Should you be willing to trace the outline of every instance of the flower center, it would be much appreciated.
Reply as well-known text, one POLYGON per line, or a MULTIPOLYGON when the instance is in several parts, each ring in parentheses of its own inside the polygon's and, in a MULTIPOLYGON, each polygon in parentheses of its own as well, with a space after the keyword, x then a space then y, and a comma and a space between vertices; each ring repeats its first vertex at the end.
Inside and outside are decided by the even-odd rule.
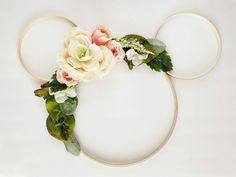
POLYGON ((114 47, 111 49, 111 51, 115 57, 116 56, 119 54, 117 49, 114 47))
POLYGON ((78 58, 80 58, 84 57, 87 51, 88 50, 84 48, 82 49, 78 52, 78 58))
POLYGON ((68 81, 72 81, 72 79, 68 74, 64 72, 63 75, 64 78, 68 81))

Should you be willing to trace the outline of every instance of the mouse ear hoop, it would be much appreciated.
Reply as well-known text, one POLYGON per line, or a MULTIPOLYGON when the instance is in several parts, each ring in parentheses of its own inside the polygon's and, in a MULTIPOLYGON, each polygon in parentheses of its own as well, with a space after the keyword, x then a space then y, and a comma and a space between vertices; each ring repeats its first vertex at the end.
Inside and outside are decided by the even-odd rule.
POLYGON ((37 18, 33 20, 27 25, 24 27, 20 34, 20 36, 18 40, 17 49, 18 56, 20 63, 25 71, 35 80, 40 82, 44 82, 48 81, 48 78, 43 78, 37 75, 30 69, 29 69, 25 63, 24 57, 22 53, 22 45, 24 41, 24 39, 27 33, 34 27, 43 22, 50 20, 59 20, 63 21, 68 24, 72 26, 72 27, 76 27, 77 25, 71 20, 65 17, 61 16, 43 16, 38 18, 37 18))
POLYGON ((191 80, 196 79, 202 77, 206 75, 215 68, 220 59, 222 51, 222 41, 221 36, 219 31, 212 21, 201 15, 195 13, 187 12, 178 12, 180 13, 176 13, 169 16, 162 21, 160 25, 157 29, 155 33, 154 38, 157 38, 160 31, 165 25, 175 18, 181 16, 188 16, 192 17, 197 18, 205 22, 212 30, 215 36, 217 43, 217 50, 215 58, 214 56, 214 60, 212 63, 207 69, 200 73, 192 76, 183 76, 175 74, 172 72, 167 72, 167 74, 174 78, 184 80, 191 80))

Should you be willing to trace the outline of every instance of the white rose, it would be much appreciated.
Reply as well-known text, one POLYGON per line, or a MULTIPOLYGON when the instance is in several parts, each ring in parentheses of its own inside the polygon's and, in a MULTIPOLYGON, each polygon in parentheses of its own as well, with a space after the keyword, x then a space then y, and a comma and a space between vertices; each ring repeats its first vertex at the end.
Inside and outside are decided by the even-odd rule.
POLYGON ((58 63, 61 69, 70 75, 74 80, 83 81, 88 81, 95 78, 104 76, 109 71, 113 64, 115 59, 114 58, 111 51, 107 47, 103 46, 99 46, 91 42, 91 35, 89 32, 82 30, 78 28, 74 28, 68 34, 65 38, 64 45, 64 49, 61 50, 58 55, 58 63))
POLYGON ((133 49, 129 49, 126 53, 127 58, 129 61, 133 61, 131 62, 136 66, 140 65, 143 61, 144 60, 148 57, 148 54, 139 54, 133 49))

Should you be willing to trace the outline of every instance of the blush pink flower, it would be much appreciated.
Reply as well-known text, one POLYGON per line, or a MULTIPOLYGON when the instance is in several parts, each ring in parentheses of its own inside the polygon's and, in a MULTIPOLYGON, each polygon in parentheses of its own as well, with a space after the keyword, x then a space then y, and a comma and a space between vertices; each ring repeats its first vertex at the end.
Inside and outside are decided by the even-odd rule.
POLYGON ((62 84, 65 84, 69 87, 74 86, 79 82, 73 79, 73 78, 69 76, 69 74, 64 71, 60 69, 58 69, 56 74, 57 76, 57 81, 62 84))
POLYGON ((92 34, 92 42, 96 44, 97 45, 104 45, 106 44, 112 39, 110 31, 104 26, 98 26, 97 29, 96 28, 92 34))
POLYGON ((120 43, 114 40, 112 40, 107 43, 107 47, 109 48, 113 55, 116 61, 122 61, 120 60, 124 59, 125 55, 125 53, 120 43))

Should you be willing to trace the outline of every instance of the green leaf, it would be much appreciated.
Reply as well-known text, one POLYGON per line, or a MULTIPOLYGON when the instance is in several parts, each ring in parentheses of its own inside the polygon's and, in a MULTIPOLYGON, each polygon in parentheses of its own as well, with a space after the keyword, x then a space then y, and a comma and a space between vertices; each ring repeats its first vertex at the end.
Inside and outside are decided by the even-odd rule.
POLYGON ((155 55, 155 52, 150 44, 144 37, 138 35, 132 34, 128 34, 130 35, 127 35, 118 40, 121 44, 124 49, 132 49, 136 50, 136 51, 144 54, 148 54, 155 55))
POLYGON ((144 59, 142 63, 148 63, 154 59, 158 54, 153 55, 149 54, 147 58, 145 60, 144 59))
POLYGON ((44 88, 48 88, 49 86, 49 82, 47 82, 43 84, 39 87, 44 88))
POLYGON ((80 145, 74 134, 71 134, 71 135, 66 142, 64 142, 66 149, 68 152, 76 156, 78 156, 80 153, 80 145))
POLYGON ((48 86, 49 82, 47 82, 45 83, 40 86, 41 88, 34 91, 35 96, 42 97, 45 99, 47 99, 49 95, 49 87, 48 86))
MULTIPOLYGON (((151 61, 154 57, 158 55, 158 54, 153 47, 148 41, 148 40, 141 36, 133 34, 129 34, 121 38, 121 39, 117 41, 120 42, 125 51, 130 50, 128 49, 133 49, 140 53, 144 54, 148 54, 148 58, 144 60, 143 59, 143 63, 147 63, 151 61)), ((125 58, 124 60, 125 60, 128 65, 129 69, 132 69, 134 65, 133 65, 131 61, 130 61, 125 58)))
POLYGON ((51 79, 51 80, 48 85, 50 89, 51 92, 53 93, 64 90, 68 87, 64 84, 59 83, 56 78, 56 73, 54 73, 54 74, 51 79))
POLYGON ((60 105, 55 101, 54 95, 49 96, 46 100, 46 108, 51 118, 55 119, 59 119, 57 118, 60 117, 62 113, 60 109, 60 105))
POLYGON ((46 123, 47 129, 50 134, 57 139, 63 141, 67 141, 71 135, 75 126, 75 120, 73 115, 69 115, 71 116, 63 116, 58 119, 57 120, 52 118, 53 117, 48 116, 46 123))
POLYGON ((49 96, 49 92, 48 88, 41 88, 43 89, 38 89, 34 91, 35 96, 42 97, 45 99, 49 96))
POLYGON ((62 112, 66 115, 72 115, 76 109, 77 105, 78 105, 78 101, 77 97, 73 97, 75 98, 70 98, 66 99, 63 103, 60 104, 60 108, 62 112))
POLYGON ((170 56, 168 55, 167 51, 164 51, 164 52, 155 57, 153 60, 146 64, 150 67, 150 68, 154 70, 159 72, 159 71, 163 70, 161 71, 167 72, 172 70, 173 68, 173 67, 170 56))
POLYGON ((154 47, 152 48, 156 51, 155 52, 159 54, 165 51, 166 47, 166 45, 161 41, 155 38, 149 38, 151 39, 147 39, 149 43, 154 47))
MULTIPOLYGON (((54 96, 49 96, 46 101, 46 108, 49 114, 49 116, 47 119, 47 128, 49 133, 54 137, 60 140, 66 141, 72 133, 75 125, 75 120, 73 115, 68 115, 64 114, 60 107, 60 103, 59 105, 55 100, 54 96)), ((73 100, 76 104, 76 102, 77 97, 75 100, 73 100)))
POLYGON ((49 116, 46 121, 46 123, 47 129, 50 135, 59 140, 63 140, 63 137, 61 135, 61 131, 60 127, 56 126, 55 125, 55 121, 49 116))

